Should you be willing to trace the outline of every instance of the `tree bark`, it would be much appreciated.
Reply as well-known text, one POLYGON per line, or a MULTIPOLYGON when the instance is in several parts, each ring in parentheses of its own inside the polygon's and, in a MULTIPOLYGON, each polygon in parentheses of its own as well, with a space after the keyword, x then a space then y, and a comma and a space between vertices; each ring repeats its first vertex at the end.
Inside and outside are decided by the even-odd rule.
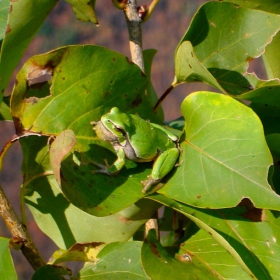
POLYGON ((43 259, 37 249, 35 245, 30 237, 25 225, 20 221, 12 206, 8 200, 1 186, 0 187, 0 213, 4 221, 12 234, 13 238, 20 247, 20 249, 34 270, 36 270, 45 264, 43 259))

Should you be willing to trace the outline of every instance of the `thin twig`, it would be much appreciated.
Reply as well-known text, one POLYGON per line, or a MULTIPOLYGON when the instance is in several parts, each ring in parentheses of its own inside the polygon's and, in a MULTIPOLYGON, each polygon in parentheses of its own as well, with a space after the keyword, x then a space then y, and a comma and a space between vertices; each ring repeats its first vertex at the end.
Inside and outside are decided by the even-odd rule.
POLYGON ((152 14, 155 8, 159 1, 160 0, 153 0, 151 4, 150 4, 146 13, 143 19, 143 22, 149 21, 148 20, 152 14))
POLYGON ((154 107, 154 113, 156 113, 159 107, 164 100, 174 88, 174 85, 171 85, 163 94, 158 100, 154 107))
POLYGON ((20 222, 20 221, 15 212, 12 206, 8 200, 1 186, 0 187, 0 213, 3 219, 10 231, 13 237, 18 240, 22 240, 21 246, 21 250, 24 255, 34 270, 36 270, 45 264, 43 259, 37 249, 35 245, 30 237, 28 232, 24 224, 20 222))

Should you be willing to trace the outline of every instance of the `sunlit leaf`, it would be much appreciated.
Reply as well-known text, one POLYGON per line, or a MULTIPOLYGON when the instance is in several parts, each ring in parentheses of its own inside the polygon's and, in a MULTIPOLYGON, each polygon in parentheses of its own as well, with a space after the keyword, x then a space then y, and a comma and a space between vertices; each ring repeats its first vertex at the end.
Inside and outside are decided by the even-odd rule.
POLYGON ((185 118, 185 133, 181 140, 182 153, 179 167, 175 168, 176 172, 159 192, 173 199, 195 206, 209 208, 220 208, 236 206, 244 197, 250 198, 256 207, 280 210, 280 197, 272 190, 267 181, 268 170, 273 161, 265 140, 261 123, 251 109, 230 97, 210 92, 198 92, 190 95, 185 99, 181 107, 182 113, 185 118))
POLYGON ((178 84, 184 82, 190 82, 201 81, 223 91, 224 91, 217 81, 208 70, 204 67, 202 63, 200 63, 196 56, 192 46, 189 41, 184 41, 179 46, 176 53, 175 62, 175 79, 174 84, 178 84))
POLYGON ((56 135, 67 129, 72 129, 77 139, 77 149, 81 151, 88 151, 91 143, 97 141, 91 126, 90 121, 98 121, 103 114, 108 112, 112 107, 116 106, 125 111, 136 110, 143 118, 157 119, 149 111, 152 106, 145 95, 145 91, 147 84, 147 80, 137 65, 132 63, 123 55, 98 46, 86 45, 88 46, 71 46, 58 49, 43 55, 35 56, 26 63, 17 76, 18 82, 13 92, 11 100, 11 108, 13 117, 19 120, 16 125, 22 126, 22 130, 36 131, 42 133, 56 135), (44 79, 38 82, 40 78, 44 79))

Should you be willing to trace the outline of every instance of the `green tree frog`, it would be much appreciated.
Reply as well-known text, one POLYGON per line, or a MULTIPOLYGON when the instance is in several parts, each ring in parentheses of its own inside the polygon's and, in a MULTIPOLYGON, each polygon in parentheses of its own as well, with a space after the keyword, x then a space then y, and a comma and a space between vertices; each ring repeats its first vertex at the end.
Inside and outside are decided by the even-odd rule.
POLYGON ((147 180, 141 181, 143 188, 142 192, 145 193, 153 185, 157 183, 172 170, 176 163, 180 152, 178 142, 178 137, 173 134, 160 125, 148 122, 136 115, 123 113, 117 108, 115 107, 110 110, 110 112, 102 116, 100 121, 91 123, 97 135, 101 140, 109 142, 113 147, 117 155, 117 160, 110 166, 105 166, 92 161, 92 163, 101 169, 98 170, 94 170, 93 173, 101 173, 109 175, 115 175, 124 167, 127 158, 128 159, 135 162, 147 162, 154 161, 152 171, 147 180))

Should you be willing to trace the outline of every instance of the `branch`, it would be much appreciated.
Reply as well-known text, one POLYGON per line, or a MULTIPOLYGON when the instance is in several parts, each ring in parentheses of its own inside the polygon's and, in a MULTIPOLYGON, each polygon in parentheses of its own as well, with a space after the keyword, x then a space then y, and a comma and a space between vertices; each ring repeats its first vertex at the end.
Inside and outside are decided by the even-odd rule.
MULTIPOLYGON (((127 3, 124 9, 125 14, 128 28, 130 44, 130 49, 132 61, 139 66, 141 70, 145 73, 142 46, 142 33, 141 26, 142 20, 139 15, 137 5, 137 0, 129 0, 131 1, 127 1, 127 3)), ((147 235, 149 230, 151 229, 155 229, 157 234, 157 237, 159 237, 158 223, 156 218, 149 219, 145 226, 145 238, 147 235)))
POLYGON ((138 65, 143 72, 144 72, 144 62, 142 50, 142 35, 141 24, 142 20, 139 16, 137 6, 137 1, 135 0, 131 0, 125 5, 124 10, 125 14, 128 28, 130 44, 131 57, 133 62, 138 65))
POLYGON ((1 186, 0 187, 0 213, 7 226, 12 234, 13 239, 21 241, 21 250, 24 255, 34 270, 36 270, 45 264, 35 245, 30 237, 25 225, 21 223, 14 210, 12 206, 8 200, 1 186))

